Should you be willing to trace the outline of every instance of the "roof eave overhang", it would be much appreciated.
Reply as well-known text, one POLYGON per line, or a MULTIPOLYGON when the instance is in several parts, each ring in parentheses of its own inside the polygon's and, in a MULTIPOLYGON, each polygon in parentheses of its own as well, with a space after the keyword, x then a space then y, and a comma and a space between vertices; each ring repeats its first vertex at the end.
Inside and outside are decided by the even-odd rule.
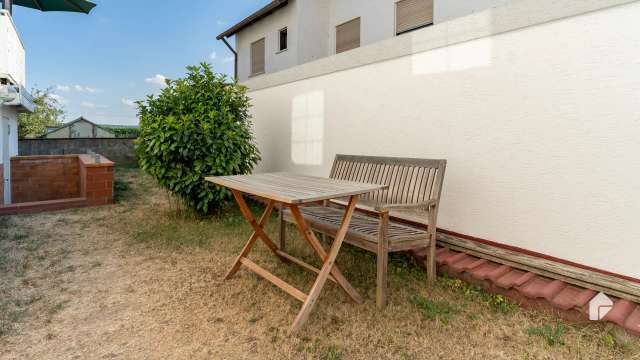
POLYGON ((250 15, 246 18, 241 21, 217 36, 217 40, 221 40, 234 35, 245 28, 262 19, 270 15, 274 12, 287 5, 290 0, 274 0, 262 8, 250 15))

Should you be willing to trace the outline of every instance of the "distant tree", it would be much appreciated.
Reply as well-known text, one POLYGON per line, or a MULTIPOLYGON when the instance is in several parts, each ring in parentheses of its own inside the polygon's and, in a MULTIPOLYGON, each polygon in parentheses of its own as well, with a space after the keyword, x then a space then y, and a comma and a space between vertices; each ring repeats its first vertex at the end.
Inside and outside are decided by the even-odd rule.
POLYGON ((50 89, 41 90, 33 88, 31 93, 34 99, 34 103, 36 107, 33 113, 21 113, 18 118, 18 134, 20 138, 33 138, 41 136, 45 134, 48 127, 61 126, 64 113, 63 108, 50 89))
POLYGON ((116 127, 102 126, 105 127, 111 131, 119 138, 136 138, 138 137, 140 133, 140 129, 136 127, 116 127))

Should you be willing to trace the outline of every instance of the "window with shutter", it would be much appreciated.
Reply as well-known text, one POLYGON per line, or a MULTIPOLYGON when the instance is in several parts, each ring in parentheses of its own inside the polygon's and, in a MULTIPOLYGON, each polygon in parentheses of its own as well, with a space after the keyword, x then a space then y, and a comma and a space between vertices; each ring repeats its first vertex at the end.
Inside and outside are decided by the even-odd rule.
POLYGON ((396 34, 398 35, 413 30, 429 25, 433 24, 433 0, 401 0, 396 3, 396 34))
POLYGON ((251 60, 251 76, 261 74, 265 72, 265 39, 263 38, 256 41, 251 44, 250 56, 251 60))
POLYGON ((356 48, 360 47, 360 18, 356 18, 340 25, 336 26, 336 54, 339 53, 356 48))

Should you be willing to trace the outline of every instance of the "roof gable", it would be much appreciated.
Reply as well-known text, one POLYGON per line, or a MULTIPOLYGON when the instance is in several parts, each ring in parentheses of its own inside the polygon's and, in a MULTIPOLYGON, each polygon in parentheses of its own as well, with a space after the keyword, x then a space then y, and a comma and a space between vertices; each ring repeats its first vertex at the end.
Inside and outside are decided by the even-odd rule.
POLYGON ((91 121, 87 119, 82 116, 80 116, 80 117, 74 120, 64 124, 62 126, 54 128, 48 131, 43 135, 40 137, 46 137, 46 136, 57 132, 70 127, 78 123, 87 123, 95 127, 114 135, 115 136, 116 134, 110 129, 102 126, 91 121))

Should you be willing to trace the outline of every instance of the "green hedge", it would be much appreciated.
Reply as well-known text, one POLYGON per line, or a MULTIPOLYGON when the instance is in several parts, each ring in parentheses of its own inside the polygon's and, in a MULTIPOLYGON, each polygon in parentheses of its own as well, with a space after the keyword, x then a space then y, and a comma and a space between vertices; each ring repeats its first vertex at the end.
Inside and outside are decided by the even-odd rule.
POLYGON ((208 64, 203 63, 198 66, 187 67, 186 78, 166 81, 166 85, 158 96, 148 96, 146 101, 139 102, 140 133, 137 142, 137 150, 140 167, 156 179, 159 184, 183 200, 187 206, 202 214, 206 214, 220 209, 231 199, 230 192, 205 181, 204 176, 245 174, 250 173, 261 157, 253 137, 249 113, 249 101, 244 87, 232 82, 224 75, 214 73, 208 64))

